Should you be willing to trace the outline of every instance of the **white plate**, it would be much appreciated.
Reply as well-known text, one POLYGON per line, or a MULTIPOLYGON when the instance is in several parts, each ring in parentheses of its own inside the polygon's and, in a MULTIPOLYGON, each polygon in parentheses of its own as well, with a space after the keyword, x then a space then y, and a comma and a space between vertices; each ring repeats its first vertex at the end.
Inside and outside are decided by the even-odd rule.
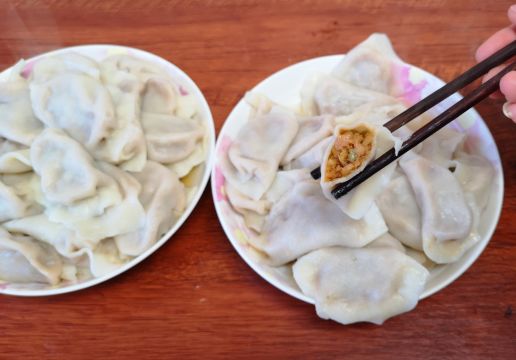
MULTIPOLYGON (((242 99, 229 115, 218 137, 214 166, 211 181, 212 190, 216 211, 223 228, 230 241, 240 255, 260 276, 279 289, 303 301, 314 304, 314 300, 303 294, 293 279, 290 267, 273 268, 265 264, 258 253, 249 245, 248 239, 256 234, 246 227, 242 217, 234 212, 227 200, 224 190, 224 178, 219 166, 221 156, 227 149, 242 125, 247 121, 250 109, 249 105, 242 99)), ((479 229, 482 240, 455 263, 438 266, 432 270, 421 299, 431 295, 450 284, 469 268, 478 257, 489 241, 496 227, 501 212, 503 197, 503 174, 499 154, 493 138, 484 122, 474 109, 468 111, 452 123, 453 128, 467 133, 466 147, 469 152, 481 154, 490 160, 496 171, 489 203, 482 216, 479 229)), ((312 59, 295 64, 275 73, 257 85, 252 91, 264 94, 277 103, 294 108, 298 107, 300 100, 300 91, 305 78, 314 73, 329 73, 342 59, 344 55, 334 55, 312 59)), ((407 65, 400 73, 405 77, 402 82, 408 91, 404 100, 408 103, 412 103, 441 87, 444 82, 427 72, 411 65, 407 65)), ((434 110, 447 108, 461 98, 457 93, 434 110)))
MULTIPOLYGON (((113 45, 85 45, 60 49, 43 54, 27 60, 26 68, 30 68, 34 61, 44 56, 57 55, 69 52, 75 52, 89 57, 98 61, 115 54, 127 54, 158 65, 168 73, 176 83, 184 90, 195 95, 207 133, 204 145, 207 153, 201 176, 198 177, 197 189, 189 204, 182 215, 169 231, 155 243, 152 247, 114 271, 104 276, 80 282, 63 282, 55 286, 40 285, 29 285, 0 282, 0 293, 5 294, 23 296, 43 296, 60 294, 84 289, 108 280, 126 271, 139 263, 156 251, 177 231, 190 215, 198 202, 208 182, 214 156, 215 132, 213 120, 209 106, 201 91, 190 77, 175 65, 160 57, 145 51, 128 47, 113 45)), ((0 74, 0 80, 5 78, 9 74, 10 68, 0 74)))

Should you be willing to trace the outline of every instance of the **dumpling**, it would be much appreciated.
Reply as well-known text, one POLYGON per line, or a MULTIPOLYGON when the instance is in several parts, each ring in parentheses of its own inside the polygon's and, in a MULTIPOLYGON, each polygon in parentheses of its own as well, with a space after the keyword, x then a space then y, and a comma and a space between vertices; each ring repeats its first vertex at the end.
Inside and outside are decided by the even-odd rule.
POLYGON ((389 39, 385 34, 375 33, 370 36, 364 41, 356 46, 344 56, 343 60, 333 69, 332 74, 343 81, 353 85, 368 89, 374 91, 395 96, 399 96, 402 91, 396 81, 396 70, 395 66, 403 63, 396 54, 393 49, 389 39))
POLYGON ((405 173, 415 193, 417 202, 422 214, 422 243, 425 254, 433 261, 437 263, 450 263, 458 259, 480 239, 474 225, 474 217, 459 183, 450 171, 422 157, 415 155, 410 159, 399 162, 401 167, 405 173))
POLYGON ((62 224, 73 231, 82 247, 94 248, 103 239, 135 231, 140 228, 145 220, 145 211, 138 198, 141 191, 141 185, 132 175, 108 163, 98 163, 99 169, 107 179, 98 190, 95 195, 68 205, 47 204, 45 212, 50 221, 62 224))
POLYGON ((317 182, 309 180, 295 183, 292 189, 290 190, 275 203, 266 219, 260 238, 253 241, 253 246, 267 254, 269 263, 274 266, 285 264, 309 252, 322 247, 338 245, 352 247, 362 247, 388 231, 377 207, 373 205, 361 220, 353 220, 341 212, 337 206, 323 196, 317 182))
POLYGON ((100 80, 100 72, 97 64, 93 59, 73 52, 51 56, 46 56, 35 61, 34 65, 30 74, 29 81, 37 83, 43 83, 60 74, 69 73, 85 75, 97 80, 100 80))
POLYGON ((19 197, 12 188, 8 187, 4 183, 0 181, 0 222, 10 219, 18 218, 24 216, 27 212, 28 204, 19 197))
POLYGON ((27 147, 23 149, 5 152, 0 151, 0 173, 22 173, 31 171, 32 169, 30 157, 30 151, 27 147))
POLYGON ((102 151, 107 162, 119 165, 123 170, 134 171, 141 171, 145 165, 147 157, 147 151, 144 134, 140 123, 142 98, 145 84, 139 71, 146 73, 144 69, 152 67, 129 56, 120 55, 109 57, 100 63, 101 78, 112 99, 116 116, 118 122, 116 128, 103 146, 102 151))
POLYGON ((399 251, 403 253, 407 253, 405 248, 400 241, 393 236, 389 233, 385 233, 367 245, 366 248, 391 248, 399 251))
POLYGON ((241 193, 227 182, 224 187, 227 196, 234 210, 243 215, 246 225, 257 232, 261 232, 264 224, 266 215, 269 213, 271 206, 275 203, 289 191, 293 188, 296 183, 312 179, 309 173, 306 169, 295 169, 297 170, 278 171, 271 186, 260 200, 253 200, 241 193))
POLYGON ((13 233, 17 233, 30 236, 38 240, 46 243, 54 247, 58 253, 66 257, 70 257, 78 249, 80 244, 75 239, 73 231, 57 223, 51 222, 45 214, 39 214, 37 215, 29 216, 9 221, 3 224, 4 228, 13 233))
POLYGON ((185 158, 176 162, 169 164, 165 164, 169 169, 176 173, 179 178, 182 178, 187 175, 196 167, 204 162, 206 158, 207 153, 206 149, 207 145, 204 140, 203 142, 198 142, 193 151, 185 158))
POLYGON ((449 166, 454 167, 454 171, 453 174, 460 184, 466 194, 470 194, 474 197, 475 207, 480 211, 486 207, 490 194, 495 171, 491 163, 486 159, 478 155, 468 154, 460 151, 449 166))
POLYGON ((123 259, 120 255, 113 239, 105 239, 96 244, 93 249, 85 247, 76 237, 73 231, 60 224, 50 221, 45 214, 37 215, 14 220, 4 223, 3 226, 12 233, 28 235, 40 241, 48 244, 54 247, 59 254, 78 266, 81 265, 81 260, 86 256, 88 263, 88 269, 92 276, 99 277, 111 272, 123 264, 123 259))
POLYGON ((361 108, 363 106, 373 102, 394 103, 396 100, 384 94, 357 86, 327 75, 319 75, 317 78, 307 81, 302 91, 302 97, 304 112, 311 114, 331 114, 336 116, 349 115, 361 108))
POLYGON ((375 174, 341 198, 335 199, 331 192, 337 185, 346 181, 364 169, 368 162, 378 157, 395 145, 398 140, 384 127, 373 126, 367 123, 359 123, 348 126, 340 125, 336 127, 332 141, 326 150, 321 167, 321 175, 320 184, 325 196, 336 204, 347 215, 354 219, 361 219, 372 205, 377 195, 381 193, 390 180, 397 165, 393 162, 375 174))
POLYGON ((204 130, 202 126, 196 119, 182 118, 175 115, 179 96, 178 92, 171 82, 155 77, 151 77, 146 81, 142 97, 141 120, 147 144, 148 158, 164 164, 168 164, 184 160, 191 155, 200 144, 204 134, 204 130))
POLYGON ((97 148, 101 142, 106 141, 116 125, 115 113, 110 95, 100 81, 81 74, 63 73, 53 77, 44 83, 30 83, 30 94, 34 113, 44 124, 51 128, 58 128, 63 130, 69 135, 84 145, 94 155, 99 156, 97 148))
POLYGON ((297 260, 293 267, 294 279, 304 293, 315 300, 317 314, 324 319, 331 319, 344 324, 349 324, 357 322, 370 322, 381 325, 388 318, 411 310, 415 307, 422 292, 429 274, 423 266, 398 250, 381 247, 377 248, 349 249, 338 247, 331 247, 317 250, 310 253, 297 260))
POLYGON ((143 83, 151 77, 157 76, 163 76, 163 71, 156 66, 146 61, 127 55, 120 54, 118 55, 109 56, 100 63, 101 75, 103 81, 120 86, 122 86, 131 82, 139 82, 143 83))
POLYGON ((148 159, 167 164, 177 162, 186 159, 197 147, 204 134, 204 130, 202 126, 193 119, 188 120, 170 115, 151 113, 142 113, 142 125, 147 143, 148 159))
POLYGON ((116 236, 115 241, 118 248, 122 254, 134 256, 139 255, 153 245, 157 240, 161 236, 170 228, 177 218, 184 210, 186 203, 186 199, 184 185, 179 181, 178 176, 162 165, 152 161, 148 161, 144 169, 140 172, 133 174, 143 188, 138 197, 139 201, 143 205, 145 213, 145 220, 137 230, 116 236))
POLYGON ((320 166, 322 162, 324 154, 329 145, 334 139, 330 136, 320 141, 309 150, 285 166, 285 168, 292 169, 298 169, 303 168, 312 170, 320 166))
POLYGON ((157 76, 155 77, 150 77, 147 81, 146 79, 142 94, 141 109, 142 113, 149 113, 167 114, 172 115, 176 111, 178 94, 176 89, 170 81, 157 76))
POLYGON ((6 281, 22 283, 49 283, 53 285, 59 283, 62 267, 62 263, 60 258, 53 248, 42 243, 40 243, 29 237, 17 236, 13 236, 0 227, 0 279, 6 281))
POLYGON ((391 233, 400 241, 407 246, 422 251, 421 214, 413 190, 405 175, 400 174, 391 180, 382 193, 376 198, 376 202, 391 233))
POLYGON ((298 130, 298 124, 294 115, 286 111, 273 109, 269 113, 252 117, 248 121, 240 130, 234 141, 230 146, 227 155, 221 159, 221 165, 222 171, 227 181, 240 192, 252 199, 259 200, 271 185, 281 160, 285 155, 298 130))
POLYGON ((7 189, 8 192, 17 198, 20 202, 24 204, 24 211, 20 213, 15 218, 37 214, 43 212, 42 204, 43 194, 41 189, 39 176, 32 172, 24 172, 26 173, 14 174, 4 174, 0 176, 0 181, 3 185, 2 187, 7 189))
POLYGON ((58 203, 69 204, 75 201, 89 197, 96 193, 98 184, 103 176, 101 172, 97 170, 90 155, 85 151, 79 143, 67 136, 60 129, 45 129, 34 141, 31 147, 30 153, 35 172, 41 177, 41 187, 46 197, 49 201, 58 203))
POLYGON ((225 183, 225 191, 232 206, 236 211, 240 213, 245 215, 247 211, 251 211, 259 215, 266 215, 270 209, 271 205, 271 202, 265 199, 253 200, 241 193, 229 183, 225 183))
POLYGON ((281 165, 285 165, 289 163, 294 159, 299 157, 311 149, 315 145, 325 138, 331 135, 333 131, 333 120, 331 116, 316 116, 312 117, 299 117, 299 129, 288 150, 281 162, 281 165))
POLYGON ((460 147, 464 141, 466 136, 465 133, 459 132, 448 127, 444 127, 422 143, 422 147, 419 153, 422 156, 438 164, 443 167, 448 167, 452 165, 452 159, 454 154, 460 147))
POLYGON ((43 124, 35 116, 32 109, 31 100, 27 81, 18 74, 19 70, 17 65, 11 70, 15 73, 6 81, 0 81, 0 136, 15 142, 29 146, 34 138, 43 130, 43 124))

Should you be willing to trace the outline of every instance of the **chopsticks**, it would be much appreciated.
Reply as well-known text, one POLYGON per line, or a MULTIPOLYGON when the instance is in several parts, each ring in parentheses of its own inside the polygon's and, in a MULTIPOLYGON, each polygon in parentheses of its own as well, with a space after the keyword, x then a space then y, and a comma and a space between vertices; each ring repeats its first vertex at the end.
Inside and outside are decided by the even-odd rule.
MULTIPOLYGON (((347 181, 337 185, 331 192, 336 199, 341 197, 383 168, 400 157, 459 116, 497 90, 500 79, 507 73, 516 69, 516 60, 489 80, 473 91, 420 129, 413 133, 402 145, 397 155, 393 148, 370 163, 359 173, 347 181)), ((516 40, 511 43, 428 96, 424 99, 395 117, 384 125, 391 132, 395 131, 457 91, 486 73, 494 67, 504 63, 516 54, 516 40)), ((314 179, 320 178, 321 174, 320 168, 312 170, 311 174, 314 179)))

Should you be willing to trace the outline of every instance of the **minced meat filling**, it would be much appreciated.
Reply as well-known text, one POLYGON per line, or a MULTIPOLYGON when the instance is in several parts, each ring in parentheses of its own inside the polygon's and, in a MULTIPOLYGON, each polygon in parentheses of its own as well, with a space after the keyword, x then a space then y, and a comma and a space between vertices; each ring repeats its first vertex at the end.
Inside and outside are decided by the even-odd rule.
POLYGON ((325 181, 330 181, 347 176, 353 171, 360 167, 367 158, 371 151, 374 135, 372 131, 365 127, 358 127, 354 129, 341 129, 328 158, 325 174, 325 181))

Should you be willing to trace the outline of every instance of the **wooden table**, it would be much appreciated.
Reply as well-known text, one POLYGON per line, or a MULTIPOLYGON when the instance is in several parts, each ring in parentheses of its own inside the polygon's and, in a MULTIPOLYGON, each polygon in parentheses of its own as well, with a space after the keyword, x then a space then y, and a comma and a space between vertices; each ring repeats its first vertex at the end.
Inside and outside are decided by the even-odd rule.
MULTIPOLYGON (((317 318, 314 308, 277 290, 263 280, 246 265, 230 245, 216 217, 210 190, 206 190, 195 212, 170 242, 137 267, 106 283, 76 293, 44 298, 27 298, 0 296, 0 359, 61 358, 139 359, 144 358, 327 358, 516 359, 516 273, 516 166, 515 125, 501 115, 501 101, 488 100, 477 108, 488 124, 499 146, 505 171, 505 201, 499 225, 488 247, 474 265, 452 285, 420 303, 414 311, 387 321, 383 326, 360 324, 347 327, 317 318)), ((61 47, 89 43, 110 43, 138 47, 168 59, 190 74, 203 91, 212 109, 218 131, 232 108, 248 89, 265 77, 290 64, 317 56, 344 52, 374 31, 388 32, 399 55, 407 61, 448 80, 471 66, 475 49, 487 36, 508 23, 505 13, 511 1, 377 0, 330 1, 181 1, 137 0, 105 1, 79 0, 66 5, 64 0, 24 1, 3 1, 0 13, 0 65, 3 69, 18 59, 61 47)))

